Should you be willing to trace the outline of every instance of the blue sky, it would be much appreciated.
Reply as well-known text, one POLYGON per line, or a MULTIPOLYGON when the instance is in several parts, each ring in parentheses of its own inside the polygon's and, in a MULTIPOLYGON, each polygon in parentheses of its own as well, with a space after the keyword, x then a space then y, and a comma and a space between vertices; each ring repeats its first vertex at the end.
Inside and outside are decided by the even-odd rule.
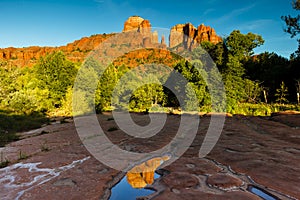
POLYGON ((291 4, 291 0, 209 0, 150 0, 152 1, 140 0, 123 1, 119 0, 0 0, 0 17, 1 21, 0 32, 0 48, 12 46, 17 47, 22 47, 38 45, 41 46, 61 46, 85 36, 89 36, 93 34, 102 33, 120 32, 123 28, 123 24, 128 17, 132 15, 138 15, 146 19, 149 19, 153 27, 166 28, 170 28, 176 24, 190 22, 197 26, 203 23, 214 28, 219 36, 228 36, 232 30, 238 29, 243 33, 251 32, 262 35, 265 40, 265 44, 255 50, 256 54, 264 51, 275 52, 283 56, 287 57, 297 49, 297 44, 296 39, 292 39, 283 31, 284 23, 280 18, 283 15, 291 14, 293 16, 298 15, 297 11, 293 10, 291 4))

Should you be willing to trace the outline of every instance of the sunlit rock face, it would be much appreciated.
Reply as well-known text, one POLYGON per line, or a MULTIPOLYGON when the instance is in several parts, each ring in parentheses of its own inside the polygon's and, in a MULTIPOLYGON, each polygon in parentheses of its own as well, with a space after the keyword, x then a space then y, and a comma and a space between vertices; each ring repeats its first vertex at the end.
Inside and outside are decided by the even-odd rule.
POLYGON ((142 18, 138 16, 132 16, 128 18, 124 24, 124 27, 123 32, 133 31, 137 31, 142 28, 151 28, 151 25, 149 21, 142 18), (144 22, 145 21, 147 22, 144 22))
POLYGON ((185 49, 189 49, 193 48, 193 45, 200 44, 201 42, 206 41, 216 44, 222 41, 222 38, 216 34, 215 30, 212 28, 203 24, 199 25, 197 28, 190 23, 185 23, 187 24, 178 24, 172 27, 170 33, 169 41, 170 43, 170 47, 172 48, 182 43, 185 49))
MULTIPOLYGON (((123 31, 121 32, 125 32, 134 31, 141 33, 144 36, 148 38, 151 40, 156 39, 154 35, 153 37, 153 33, 151 33, 151 26, 150 21, 142 18, 138 16, 131 16, 125 21, 123 31)), ((158 42, 158 40, 154 42, 158 42)))
MULTIPOLYGON (((217 35, 214 29, 208 26, 202 24, 197 27, 193 26, 191 23, 183 24, 177 24, 171 28, 169 38, 169 44, 166 44, 167 42, 164 36, 159 34, 156 30, 152 31, 152 27, 150 21, 139 16, 130 16, 125 22, 122 32, 126 33, 130 32, 134 33, 138 33, 140 38, 133 37, 130 44, 134 46, 140 43, 140 40, 144 48, 152 48, 167 49, 168 46, 172 48, 182 44, 185 49, 191 49, 204 41, 208 41, 215 44, 223 40, 221 37, 217 35)), ((10 48, 0 48, 0 61, 7 62, 9 65, 21 67, 35 65, 40 58, 57 51, 62 51, 68 59, 74 62, 83 62, 88 54, 88 53, 97 48, 100 44, 116 34, 112 33, 110 34, 98 34, 76 40, 63 46, 55 47, 43 47, 35 46, 20 48, 8 47, 10 48)), ((117 42, 121 44, 122 40, 117 42)))
POLYGON ((0 48, 0 61, 7 61, 10 65, 15 66, 21 67, 26 66, 31 66, 37 63, 40 58, 46 56, 46 55, 54 52, 61 51, 65 54, 68 59, 74 62, 82 62, 90 51, 91 51, 97 47, 104 41, 115 34, 96 34, 98 35, 93 35, 89 37, 84 37, 80 39, 68 44, 64 46, 54 47, 43 47, 35 46, 20 48, 15 48, 11 47, 7 48, 0 48))
POLYGON ((171 158, 167 156, 163 156, 165 157, 154 158, 147 161, 141 164, 136 166, 127 173, 127 180, 130 185, 134 188, 143 188, 149 185, 153 184, 154 180, 154 174, 156 169, 164 162, 170 159, 171 158))
MULTIPOLYGON (((143 35, 144 39, 143 43, 144 47, 149 48, 153 48, 153 44, 158 44, 159 42, 158 35, 157 31, 152 32, 151 28, 151 24, 149 20, 141 18, 142 17, 136 16, 131 16, 125 21, 123 31, 121 32, 137 32, 143 35)), ((162 47, 166 47, 166 45, 162 44, 162 47)))

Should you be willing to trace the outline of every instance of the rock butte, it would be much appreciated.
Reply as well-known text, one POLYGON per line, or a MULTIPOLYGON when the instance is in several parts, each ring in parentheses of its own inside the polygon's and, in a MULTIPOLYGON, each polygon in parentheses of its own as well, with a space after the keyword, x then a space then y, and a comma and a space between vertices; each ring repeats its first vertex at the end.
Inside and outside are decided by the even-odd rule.
MULTIPOLYGON (((10 48, 0 48, 0 61, 7 61, 11 65, 20 67, 31 66, 37 63, 38 59, 46 55, 55 51, 63 51, 68 59, 74 62, 82 62, 90 51, 96 48, 101 43, 108 38, 115 34, 97 34, 89 37, 84 37, 64 46, 54 47, 43 47, 35 46, 20 48, 8 47, 10 48)), ((172 48, 182 43, 185 49, 192 48, 195 43, 199 43, 205 41, 211 42, 215 44, 222 41, 221 37, 218 36, 213 28, 202 24, 196 28, 192 24, 189 23, 185 24, 178 24, 171 28, 169 38, 169 46, 172 48)), ((167 46, 165 36, 161 36, 161 41, 159 41, 159 37, 157 32, 151 30, 151 22, 138 16, 132 16, 127 19, 124 24, 123 32, 136 31, 144 35, 144 47, 151 48, 153 43, 156 44, 160 44, 159 48, 165 49, 167 46)))
POLYGON ((178 24, 171 28, 170 36, 169 41, 170 39, 170 46, 171 48, 176 46, 179 44, 183 43, 183 44, 186 49, 190 49, 192 48, 194 44, 199 44, 204 41, 208 41, 214 44, 218 43, 222 41, 221 37, 217 35, 214 29, 208 26, 204 26, 202 23, 198 28, 194 27, 191 23, 187 23, 185 24, 178 24))

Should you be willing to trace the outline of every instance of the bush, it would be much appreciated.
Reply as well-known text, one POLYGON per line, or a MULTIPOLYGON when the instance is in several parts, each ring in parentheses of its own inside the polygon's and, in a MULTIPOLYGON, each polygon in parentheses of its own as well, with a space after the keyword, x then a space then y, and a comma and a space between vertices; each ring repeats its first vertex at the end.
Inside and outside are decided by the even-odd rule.
POLYGON ((290 104, 262 104, 264 103, 258 104, 244 103, 240 103, 232 110, 231 114, 240 114, 252 116, 270 116, 272 113, 282 111, 291 110, 300 111, 300 105, 290 104))

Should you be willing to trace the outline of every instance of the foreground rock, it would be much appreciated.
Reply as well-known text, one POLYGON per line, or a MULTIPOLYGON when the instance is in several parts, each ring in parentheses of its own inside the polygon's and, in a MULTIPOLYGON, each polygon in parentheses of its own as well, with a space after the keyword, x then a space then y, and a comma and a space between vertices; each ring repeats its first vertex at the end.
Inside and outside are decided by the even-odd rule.
MULTIPOLYGON (((165 167, 160 172, 162 176, 154 181, 153 186, 147 185, 156 191, 148 197, 152 199, 259 199, 261 198, 247 190, 251 186, 255 186, 280 199, 295 199, 300 198, 300 164, 300 132, 299 127, 300 115, 277 115, 272 117, 249 117, 241 116, 227 117, 221 137, 212 152, 204 158, 199 158, 198 152, 210 122, 210 116, 201 117, 198 133, 192 144, 183 156, 170 165, 165 167)), ((40 132, 31 132, 35 135, 22 140, 15 142, 0 150, 5 158, 10 161, 9 166, 0 170, 0 199, 109 199, 111 188, 121 180, 126 174, 110 168, 93 158, 82 144, 77 134, 73 122, 61 124, 56 124, 44 127, 40 132)), ((116 126, 115 122, 109 114, 99 116, 99 121, 103 130, 107 131, 107 135, 114 144, 118 144, 124 150, 136 152, 149 152, 162 147, 169 143, 175 135, 180 121, 180 115, 169 115, 164 128, 160 133, 148 139, 138 139, 125 134, 120 130, 111 128, 116 126)), ((135 122, 141 125, 147 125, 149 121, 148 115, 134 114, 135 122)), ((149 184, 153 182, 152 173, 146 173, 148 178, 142 180, 149 184)), ((138 183, 139 178, 130 179, 133 185, 143 185, 138 183)), ((148 163, 147 166, 154 166, 152 171, 159 165, 148 163)), ((132 174, 128 177, 136 176, 138 174, 132 174)))

